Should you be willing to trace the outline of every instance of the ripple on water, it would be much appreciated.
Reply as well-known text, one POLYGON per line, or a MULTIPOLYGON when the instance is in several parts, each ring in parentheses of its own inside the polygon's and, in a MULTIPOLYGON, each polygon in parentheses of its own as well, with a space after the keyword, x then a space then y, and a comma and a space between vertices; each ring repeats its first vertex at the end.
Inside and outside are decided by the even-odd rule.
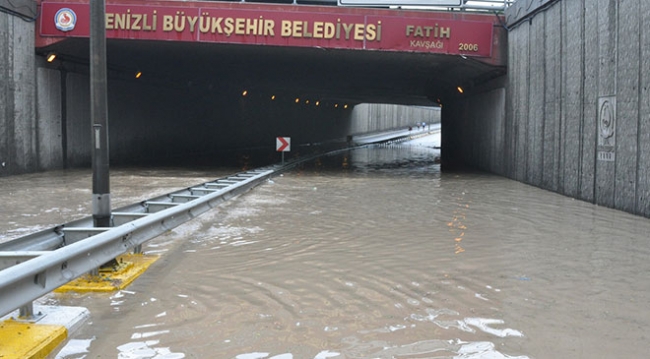
MULTIPOLYGON (((253 190, 146 245, 146 251, 166 251, 154 267, 130 286, 131 291, 116 295, 56 296, 63 304, 89 306, 94 322, 82 335, 94 338, 86 357, 157 358, 203 357, 232 358, 256 355, 265 359, 478 358, 569 357, 579 349, 583 357, 645 357, 646 332, 629 328, 650 326, 650 307, 647 300, 650 289, 650 247, 647 240, 650 224, 646 219, 581 202, 495 176, 479 173, 443 173, 433 160, 437 156, 425 148, 383 146, 322 160, 322 166, 303 166, 253 190), (601 338, 611 338, 604 347, 601 338)), ((6 220, 2 235, 41 223, 44 218, 57 220, 63 212, 76 215, 86 199, 71 200, 71 189, 87 180, 86 176, 59 178, 49 172, 47 178, 14 185, 0 179, 0 212, 6 220), (30 201, 50 210, 41 212, 30 209, 30 201), (30 182, 36 187, 33 194, 20 189, 30 182)), ((147 177, 161 183, 199 183, 181 171, 150 172, 147 177)), ((142 193, 142 182, 152 191, 148 181, 119 175, 114 184, 128 194, 142 193)))

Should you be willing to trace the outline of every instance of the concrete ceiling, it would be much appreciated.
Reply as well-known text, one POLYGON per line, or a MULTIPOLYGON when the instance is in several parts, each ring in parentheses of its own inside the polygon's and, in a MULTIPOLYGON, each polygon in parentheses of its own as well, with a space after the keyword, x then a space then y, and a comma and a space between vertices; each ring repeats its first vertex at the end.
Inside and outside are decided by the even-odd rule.
MULTIPOLYGON (((296 48, 254 45, 235 45, 157 41, 107 40, 107 51, 110 76, 132 77, 135 71, 142 71, 141 81, 157 82, 162 86, 203 86, 214 88, 285 93, 290 96, 307 96, 324 99, 334 99, 351 103, 388 103, 414 105, 435 105, 439 98, 442 102, 451 96, 457 96, 456 86, 466 87, 506 73, 504 67, 491 65, 472 58, 435 54, 353 50, 337 50, 317 48, 296 48)), ((59 60, 81 70, 88 64, 89 48, 87 39, 69 39, 39 50, 40 54, 55 50, 59 55, 59 60)))

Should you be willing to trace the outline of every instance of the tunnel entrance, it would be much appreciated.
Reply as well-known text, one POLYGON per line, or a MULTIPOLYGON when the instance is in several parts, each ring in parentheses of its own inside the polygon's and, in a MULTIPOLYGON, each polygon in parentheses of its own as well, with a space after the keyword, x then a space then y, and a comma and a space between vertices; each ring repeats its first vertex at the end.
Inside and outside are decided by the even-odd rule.
MULTIPOLYGON (((360 104, 410 106, 439 108, 480 83, 501 75, 506 71, 501 57, 504 37, 498 16, 486 15, 376 9, 343 9, 328 7, 298 7, 282 4, 210 4, 205 17, 243 19, 252 11, 283 25, 290 18, 292 31, 282 46, 273 42, 280 38, 261 40, 242 33, 239 40, 229 42, 197 41, 197 31, 176 31, 178 38, 159 38, 141 30, 121 29, 117 19, 129 9, 130 14, 143 14, 154 9, 140 4, 115 1, 107 13, 111 20, 107 37, 110 153, 111 163, 139 163, 207 155, 238 149, 272 148, 277 135, 291 137, 301 146, 344 144, 348 136, 364 131, 394 130, 433 120, 418 120, 417 108, 384 110, 366 118, 366 128, 358 128, 354 113, 360 104), (306 32, 296 33, 299 20, 317 27, 333 14, 342 22, 358 18, 367 36, 371 24, 382 24, 383 42, 391 39, 387 31, 393 26, 402 26, 398 36, 407 37, 439 36, 445 39, 446 50, 424 49, 420 39, 405 42, 419 49, 407 51, 394 44, 387 44, 385 49, 371 47, 365 37, 361 48, 343 44, 322 45, 314 38, 305 46, 306 32), (452 43, 477 26, 491 33, 490 57, 473 56, 474 46, 452 43)), ((88 77, 89 47, 87 38, 72 31, 63 38, 54 38, 47 24, 41 22, 37 41, 39 101, 41 120, 52 134, 50 147, 60 151, 65 167, 84 166, 90 164, 88 77), (60 127, 56 125, 57 116, 61 118, 60 127), (49 62, 51 53, 57 57, 49 62)), ((183 2, 189 13, 205 3, 183 2)), ((54 167, 59 158, 54 158, 45 167, 54 167)), ((161 7, 157 16, 166 16, 165 7, 161 7)), ((175 2, 165 2, 166 6, 182 6, 175 2)), ((283 31, 280 24, 273 30, 283 31)))

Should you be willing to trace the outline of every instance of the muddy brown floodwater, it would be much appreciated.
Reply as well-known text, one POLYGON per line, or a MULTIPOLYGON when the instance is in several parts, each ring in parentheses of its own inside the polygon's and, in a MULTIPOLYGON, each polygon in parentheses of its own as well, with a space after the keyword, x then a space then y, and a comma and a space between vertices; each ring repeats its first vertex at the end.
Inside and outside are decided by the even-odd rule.
MULTIPOLYGON (((161 258, 126 290, 110 294, 49 294, 41 302, 88 307, 92 317, 59 354, 58 358, 191 358, 286 359, 339 358, 647 358, 650 327, 650 220, 582 202, 493 175, 481 173, 441 173, 431 142, 421 141, 408 144, 368 148, 326 158, 276 178, 202 216, 145 244, 144 252, 161 254, 161 258)), ((0 179, 2 209, 1 240, 89 214, 89 171, 61 171, 0 179)), ((219 177, 237 169, 207 170, 130 168, 113 171, 111 182, 115 202, 120 205, 219 177)))

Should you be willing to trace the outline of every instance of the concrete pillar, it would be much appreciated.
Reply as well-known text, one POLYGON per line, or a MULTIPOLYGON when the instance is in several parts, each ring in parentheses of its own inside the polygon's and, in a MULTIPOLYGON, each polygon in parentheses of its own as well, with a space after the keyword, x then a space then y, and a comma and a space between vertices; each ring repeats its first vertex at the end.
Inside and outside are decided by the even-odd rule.
POLYGON ((37 148, 38 170, 49 170, 64 168, 64 150, 63 146, 65 139, 62 126, 61 75, 59 71, 47 68, 39 67, 36 72, 37 90, 37 109, 36 122, 37 148))
POLYGON ((34 23, 25 20, 18 16, 0 13, 0 176, 33 171, 37 168, 35 128, 35 86, 34 23))

